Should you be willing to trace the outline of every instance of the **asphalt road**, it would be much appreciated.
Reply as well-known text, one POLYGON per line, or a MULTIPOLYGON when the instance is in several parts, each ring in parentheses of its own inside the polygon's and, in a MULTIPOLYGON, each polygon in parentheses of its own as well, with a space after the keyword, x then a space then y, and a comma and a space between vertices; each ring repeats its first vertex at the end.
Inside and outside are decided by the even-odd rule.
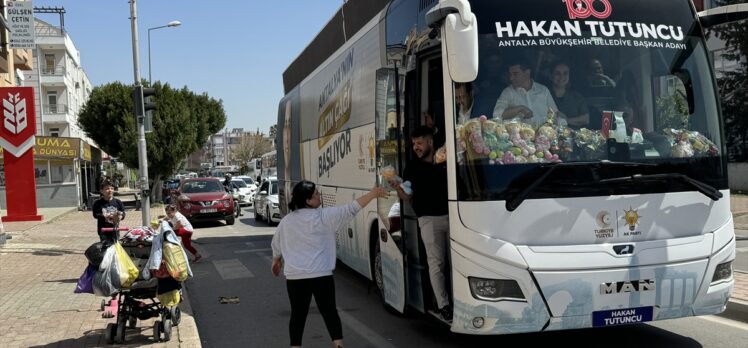
MULTIPOLYGON (((221 223, 196 224, 195 243, 206 258, 192 267, 196 277, 188 281, 187 287, 201 338, 204 347, 279 347, 288 346, 288 319, 290 312, 283 278, 270 275, 270 241, 275 228, 254 220, 250 209, 245 209, 245 215, 233 226, 225 226, 221 223)), ((368 280, 340 264, 335 272, 337 301, 347 347, 448 347, 550 344, 572 344, 577 346, 626 347, 744 347, 748 339, 748 325, 715 316, 678 319, 631 326, 600 329, 499 336, 469 336, 451 333, 446 326, 422 314, 396 315, 385 310, 378 295, 373 291, 368 280)), ((331 347, 329 337, 321 317, 313 303, 307 322, 304 338, 304 347, 331 347)))

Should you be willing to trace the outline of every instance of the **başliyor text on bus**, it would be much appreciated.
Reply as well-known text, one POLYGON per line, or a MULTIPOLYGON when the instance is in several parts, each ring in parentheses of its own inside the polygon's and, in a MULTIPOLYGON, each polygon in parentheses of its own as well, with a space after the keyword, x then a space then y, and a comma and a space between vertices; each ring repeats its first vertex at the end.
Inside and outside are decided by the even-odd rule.
MULTIPOLYGON (((500 334, 596 327, 719 313, 724 310, 733 288, 732 263, 735 257, 735 239, 728 188, 723 122, 703 32, 706 21, 688 0, 525 0, 516 2, 481 0, 348 0, 283 75, 286 94, 279 104, 276 148, 281 207, 286 210, 293 184, 303 179, 317 182, 325 206, 348 203, 375 185, 390 186, 388 182, 418 160, 412 149, 411 132, 422 124, 431 127, 446 149, 446 186, 426 188, 446 192, 448 211, 446 286, 454 317, 447 322, 452 331, 471 334, 500 334)), ((352 224, 336 233, 337 258, 375 283, 386 305, 401 313, 408 307, 438 316, 418 221, 410 200, 401 200, 396 192, 365 207, 352 224)))

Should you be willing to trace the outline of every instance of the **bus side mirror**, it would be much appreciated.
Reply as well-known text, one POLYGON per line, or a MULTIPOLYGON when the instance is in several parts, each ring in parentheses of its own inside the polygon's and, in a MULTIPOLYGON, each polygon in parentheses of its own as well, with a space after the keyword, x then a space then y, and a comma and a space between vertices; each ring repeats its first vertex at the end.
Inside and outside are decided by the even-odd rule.
POLYGON ((474 81, 478 72, 478 29, 476 17, 472 11, 469 3, 465 0, 442 0, 426 13, 426 20, 428 25, 435 28, 443 21, 444 35, 443 40, 446 50, 446 57, 450 76, 453 81, 461 83, 474 81))
POLYGON ((457 14, 451 14, 447 16, 444 23, 444 27, 446 51, 446 57, 450 76, 453 81, 460 83, 470 82, 475 80, 478 72, 478 38, 477 23, 475 15, 471 12, 469 16, 472 20, 466 25, 457 14))

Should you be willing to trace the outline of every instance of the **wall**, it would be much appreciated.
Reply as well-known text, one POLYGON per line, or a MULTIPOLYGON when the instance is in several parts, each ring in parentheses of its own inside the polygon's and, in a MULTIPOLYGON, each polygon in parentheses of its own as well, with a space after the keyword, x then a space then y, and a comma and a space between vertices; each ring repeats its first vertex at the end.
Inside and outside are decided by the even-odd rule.
MULTIPOLYGON (((37 208, 63 207, 75 207, 79 206, 78 200, 77 187, 75 183, 68 184, 37 186, 37 208)), ((5 189, 0 189, 0 206, 7 207, 6 200, 6 194, 5 189)))

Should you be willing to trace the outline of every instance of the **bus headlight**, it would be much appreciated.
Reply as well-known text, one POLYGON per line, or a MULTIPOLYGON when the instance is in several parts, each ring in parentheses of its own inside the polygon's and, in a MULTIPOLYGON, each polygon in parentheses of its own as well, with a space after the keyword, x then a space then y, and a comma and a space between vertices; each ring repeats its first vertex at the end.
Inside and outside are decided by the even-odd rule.
POLYGON ((512 300, 519 301, 524 301, 526 300, 519 285, 515 280, 505 279, 489 279, 473 277, 468 277, 468 280, 472 296, 477 299, 481 300, 490 301, 512 300))
POLYGON ((722 263, 718 265, 717 266, 714 273, 712 280, 712 282, 714 282, 730 278, 732 274, 732 261, 727 261, 729 262, 722 263))

